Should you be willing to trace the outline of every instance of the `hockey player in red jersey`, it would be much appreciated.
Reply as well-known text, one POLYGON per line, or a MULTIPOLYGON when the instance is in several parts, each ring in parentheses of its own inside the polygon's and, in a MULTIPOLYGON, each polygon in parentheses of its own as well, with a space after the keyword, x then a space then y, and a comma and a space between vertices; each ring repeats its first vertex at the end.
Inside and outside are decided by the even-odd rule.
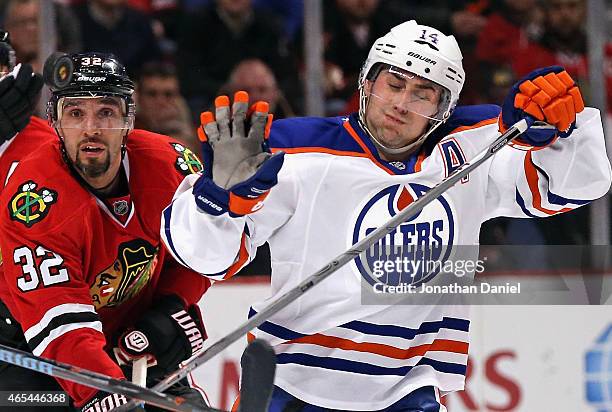
MULTIPOLYGON (((24 335, 2 336, 6 328, 0 329, 0 341, 29 350, 34 354, 102 373, 120 379, 129 378, 129 365, 136 359, 147 357, 149 365, 148 375, 153 380, 167 374, 202 347, 205 333, 196 304, 210 284, 206 278, 177 264, 160 241, 160 215, 184 176, 201 170, 201 164, 191 151, 169 137, 132 129, 134 113, 133 86, 122 65, 110 54, 54 55, 46 65, 52 96, 48 105, 48 116, 59 138, 52 143, 39 146, 36 152, 21 160, 11 175, 1 197, 0 245, 4 259, 0 284, 0 296, 24 335)), ((76 409, 93 411, 112 404, 112 397, 95 389, 63 380, 57 380, 11 365, 1 365, 0 370, 0 390, 59 390, 60 386, 68 393, 76 409)), ((199 393, 183 386, 181 395, 202 399, 199 393)))

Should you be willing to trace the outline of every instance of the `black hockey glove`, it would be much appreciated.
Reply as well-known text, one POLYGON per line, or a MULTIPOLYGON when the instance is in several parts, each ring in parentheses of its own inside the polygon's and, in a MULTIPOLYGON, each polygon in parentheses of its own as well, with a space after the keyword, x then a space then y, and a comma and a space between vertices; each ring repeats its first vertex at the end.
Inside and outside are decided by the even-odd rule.
POLYGON ((32 67, 28 64, 20 64, 9 74, 0 79, 0 144, 16 135, 20 131, 26 127, 35 108, 38 96, 43 84, 42 76, 32 71, 32 67))
POLYGON ((124 372, 128 373, 132 362, 144 356, 148 358, 148 379, 156 379, 176 370, 179 364, 201 349, 206 335, 200 315, 198 307, 193 305, 185 309, 180 299, 175 296, 165 296, 136 322, 133 328, 123 333, 119 338, 113 351, 115 357, 124 372))

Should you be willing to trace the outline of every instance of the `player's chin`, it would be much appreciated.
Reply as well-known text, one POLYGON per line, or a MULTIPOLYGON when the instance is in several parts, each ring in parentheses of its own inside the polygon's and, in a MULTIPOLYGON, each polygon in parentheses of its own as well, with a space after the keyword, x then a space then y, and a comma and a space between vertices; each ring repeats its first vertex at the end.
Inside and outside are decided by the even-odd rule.
POLYGON ((402 137, 396 130, 386 131, 388 132, 383 134, 382 142, 387 148, 394 149, 403 147, 407 144, 402 137))
POLYGON ((102 156, 99 158, 95 158, 87 157, 83 158, 79 156, 76 162, 76 167, 86 176, 90 178, 97 178, 105 174, 109 170, 110 162, 108 156, 102 156))

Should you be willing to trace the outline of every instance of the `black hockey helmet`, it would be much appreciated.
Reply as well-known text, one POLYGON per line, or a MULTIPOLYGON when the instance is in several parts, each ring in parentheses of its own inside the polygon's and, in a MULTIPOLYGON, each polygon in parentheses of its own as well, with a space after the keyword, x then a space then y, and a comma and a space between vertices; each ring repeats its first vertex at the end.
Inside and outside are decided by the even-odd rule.
POLYGON ((58 113, 58 103, 62 97, 89 97, 116 96, 121 98, 125 101, 126 116, 133 118, 135 109, 133 98, 134 84, 128 76, 124 67, 113 54, 93 52, 68 55, 60 52, 56 52, 49 56, 44 64, 43 75, 45 82, 51 90, 52 94, 48 104, 47 113, 51 122, 56 121, 58 113))
POLYGON ((16 57, 15 52, 11 44, 10 39, 9 32, 0 30, 0 66, 6 67, 9 72, 12 71, 16 64, 16 57))

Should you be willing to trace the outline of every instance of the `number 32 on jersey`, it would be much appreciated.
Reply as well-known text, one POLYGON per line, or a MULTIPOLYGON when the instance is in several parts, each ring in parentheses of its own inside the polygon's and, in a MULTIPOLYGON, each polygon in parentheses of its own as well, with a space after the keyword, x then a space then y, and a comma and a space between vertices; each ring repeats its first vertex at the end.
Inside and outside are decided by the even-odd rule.
POLYGON ((23 292, 28 292, 37 289, 42 283, 42 287, 46 287, 70 281, 69 280, 68 270, 63 265, 64 261, 62 257, 56 253, 39 245, 33 250, 26 246, 22 246, 15 249, 13 253, 13 262, 21 266, 22 274, 17 280, 17 286, 23 292), (37 258, 42 258, 37 265, 37 258))

